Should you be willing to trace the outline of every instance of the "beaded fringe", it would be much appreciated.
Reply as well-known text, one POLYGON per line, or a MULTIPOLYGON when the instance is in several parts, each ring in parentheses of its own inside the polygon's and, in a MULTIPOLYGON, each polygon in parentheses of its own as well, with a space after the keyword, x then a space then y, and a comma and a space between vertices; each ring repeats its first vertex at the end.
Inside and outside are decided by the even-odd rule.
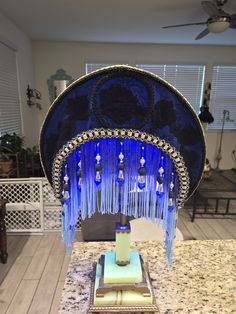
POLYGON ((160 224, 161 223, 165 232, 165 246, 167 259, 171 263, 173 254, 173 243, 177 221, 177 210, 176 206, 177 202, 176 198, 178 194, 178 179, 174 172, 174 164, 168 155, 162 153, 160 149, 150 144, 143 144, 140 140, 127 139, 105 138, 106 139, 92 140, 80 146, 81 147, 69 155, 64 166, 64 177, 62 221, 62 236, 66 243, 68 250, 70 250, 74 236, 79 215, 83 219, 91 217, 95 212, 99 212, 103 214, 115 214, 120 212, 125 215, 137 217, 144 217, 154 223, 160 224))

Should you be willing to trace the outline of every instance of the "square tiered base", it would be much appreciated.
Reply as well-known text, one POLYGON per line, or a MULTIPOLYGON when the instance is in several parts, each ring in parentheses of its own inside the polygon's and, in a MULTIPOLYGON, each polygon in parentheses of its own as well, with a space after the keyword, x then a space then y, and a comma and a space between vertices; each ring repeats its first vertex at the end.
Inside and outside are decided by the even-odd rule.
MULTIPOLYGON (((147 267, 143 262, 140 256, 139 256, 142 272, 141 280, 139 283, 123 281, 118 283, 106 283, 104 279, 104 270, 106 263, 105 261, 107 253, 110 258, 112 256, 108 252, 104 255, 102 255, 98 263, 94 267, 94 277, 91 289, 90 302, 88 313, 125 313, 159 313, 155 300, 147 267)), ((124 272, 126 266, 121 266, 124 272)))
MULTIPOLYGON (((136 251, 130 251, 130 263, 124 266, 120 266, 116 264, 116 252, 114 251, 107 251, 105 254, 105 259, 102 258, 101 264, 101 268, 102 276, 98 276, 104 278, 104 283, 109 284, 123 284, 127 283, 127 282, 131 284, 140 283, 142 280, 142 269, 140 257, 139 253, 136 251)), ((99 268, 99 264, 96 267, 99 268)), ((97 268, 97 273, 98 273, 98 269, 97 268)))

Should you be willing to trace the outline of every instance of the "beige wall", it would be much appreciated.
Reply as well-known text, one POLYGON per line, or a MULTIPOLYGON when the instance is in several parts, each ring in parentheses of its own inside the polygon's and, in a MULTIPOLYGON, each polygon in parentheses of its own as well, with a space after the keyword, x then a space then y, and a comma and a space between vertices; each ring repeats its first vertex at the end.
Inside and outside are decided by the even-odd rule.
MULTIPOLYGON (((36 88, 42 92, 43 97, 42 101, 43 109, 38 115, 38 122, 40 126, 50 105, 48 97, 47 80, 57 69, 62 68, 75 79, 85 74, 85 62, 109 63, 113 63, 134 65, 138 63, 153 63, 206 64, 206 80, 211 80, 211 69, 213 64, 232 64, 236 65, 236 47, 212 46, 168 45, 129 44, 111 44, 89 43, 59 42, 51 42, 35 41, 33 44, 33 54, 36 88)), ((223 157, 219 167, 224 168, 231 168, 235 166, 230 155, 231 151, 236 148, 236 132, 226 132, 224 136, 222 152, 223 157)), ((219 132, 207 131, 206 137, 207 143, 207 154, 213 165, 216 152, 216 147, 219 137, 219 132)))
MULTIPOLYGON (((231 155, 232 151, 235 150, 236 152, 236 131, 234 132, 226 131, 223 135, 222 148, 222 158, 220 162, 219 167, 221 169, 225 169, 236 168, 236 162, 233 162, 233 159, 231 155)), ((207 151, 207 156, 211 162, 212 167, 216 167, 216 163, 215 156, 217 156, 218 149, 220 140, 220 132, 207 131, 206 133, 207 151)))
POLYGON ((17 27, 8 19, 0 13, 0 41, 7 45, 16 50, 17 63, 18 71, 19 87, 20 101, 22 116, 22 126, 23 134, 25 138, 25 146, 30 146, 34 145, 37 141, 38 133, 38 123, 37 110, 34 108, 29 108, 27 105, 26 93, 26 89, 28 84, 33 87, 34 85, 33 65, 32 58, 32 43, 29 37, 17 27))

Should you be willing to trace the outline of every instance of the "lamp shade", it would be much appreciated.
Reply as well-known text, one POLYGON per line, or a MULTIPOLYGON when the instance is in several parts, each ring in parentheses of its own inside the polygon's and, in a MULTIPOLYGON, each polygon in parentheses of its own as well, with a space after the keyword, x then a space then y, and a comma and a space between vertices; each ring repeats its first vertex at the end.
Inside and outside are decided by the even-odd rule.
POLYGON ((220 33, 225 31, 230 25, 229 21, 219 20, 221 21, 218 21, 212 22, 207 25, 209 31, 213 33, 220 33))
POLYGON ((194 110, 186 99, 178 90, 162 79, 152 73, 128 66, 121 65, 104 68, 89 74, 72 83, 54 102, 49 110, 41 130, 40 143, 41 159, 45 173, 58 199, 62 199, 63 208, 62 217, 65 239, 70 246, 78 216, 91 217, 95 211, 113 214, 119 212, 125 215, 131 215, 162 222, 166 235, 165 246, 170 260, 178 210, 197 187, 202 175, 205 159, 205 141, 201 124, 194 110))
POLYGON ((214 122, 214 119, 212 115, 209 110, 209 107, 201 107, 200 110, 200 114, 198 116, 201 122, 205 123, 209 123, 209 124, 214 122))

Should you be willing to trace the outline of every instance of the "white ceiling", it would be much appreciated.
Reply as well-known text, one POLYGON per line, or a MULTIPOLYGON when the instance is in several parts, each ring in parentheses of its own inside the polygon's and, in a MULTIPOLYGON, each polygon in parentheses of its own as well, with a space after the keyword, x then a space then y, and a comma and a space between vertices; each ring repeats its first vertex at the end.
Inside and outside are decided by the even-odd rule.
MULTIPOLYGON (((220 34, 210 34, 197 42, 193 39, 203 30, 205 26, 190 26, 182 28, 172 29, 163 29, 160 27, 168 25, 206 21, 208 17, 206 13, 202 9, 200 0, 37 0, 0 0, 0 11, 26 33, 34 40, 84 41, 95 42, 144 43, 168 43, 191 44, 201 44, 236 45, 236 30, 230 29, 220 34)), ((223 9, 229 13, 236 13, 236 0, 229 0, 223 9)))

